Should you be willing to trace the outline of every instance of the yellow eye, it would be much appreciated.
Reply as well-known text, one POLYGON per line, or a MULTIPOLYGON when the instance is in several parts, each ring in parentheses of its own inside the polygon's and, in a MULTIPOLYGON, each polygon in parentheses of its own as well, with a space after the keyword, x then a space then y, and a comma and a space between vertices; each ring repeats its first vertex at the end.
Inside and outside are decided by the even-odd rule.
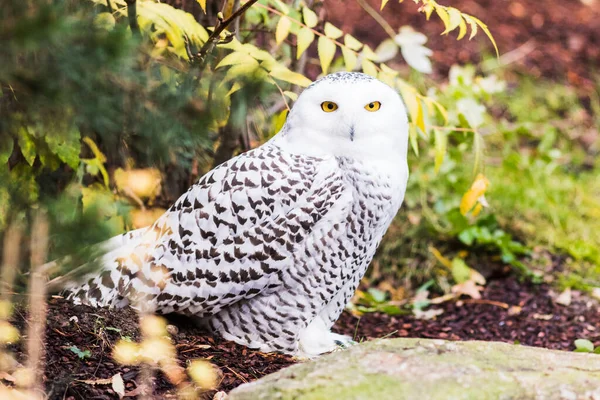
POLYGON ((332 112, 338 109, 338 105, 335 103, 330 101, 326 101, 322 103, 321 102, 321 107, 324 112, 332 112))
POLYGON ((375 102, 368 103, 364 108, 368 111, 373 112, 379 110, 381 106, 381 104, 379 101, 375 101, 375 102))

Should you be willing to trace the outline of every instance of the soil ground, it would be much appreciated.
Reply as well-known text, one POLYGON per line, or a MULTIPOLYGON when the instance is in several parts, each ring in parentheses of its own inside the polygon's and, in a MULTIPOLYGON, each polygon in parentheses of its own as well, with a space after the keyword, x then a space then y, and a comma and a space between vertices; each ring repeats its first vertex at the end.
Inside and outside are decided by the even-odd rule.
MULTIPOLYGON (((378 313, 366 314, 359 318, 345 311, 333 330, 353 336, 357 341, 387 337, 439 338, 451 340, 491 340, 570 351, 574 350, 574 340, 585 337, 600 346, 600 307, 597 301, 575 293, 569 306, 557 305, 550 286, 522 283, 513 277, 490 281, 482 294, 482 299, 447 302, 433 307, 444 310, 442 314, 431 320, 416 319, 413 315, 393 316, 378 313)), ((118 399, 109 384, 92 384, 88 382, 109 378, 118 372, 123 376, 127 393, 135 393, 138 368, 119 366, 111 357, 111 348, 119 338, 129 336, 133 341, 140 340, 136 312, 129 308, 119 310, 97 309, 84 306, 75 306, 60 298, 50 300, 46 337, 45 384, 51 399, 118 399), (90 355, 82 359, 72 350, 72 345, 82 352, 89 350, 90 355)), ((208 335, 194 325, 192 320, 177 318, 170 322, 179 328, 173 338, 181 365, 185 366, 186 360, 201 358, 208 359, 220 370, 220 382, 217 390, 226 392, 243 383, 254 380, 292 364, 298 360, 279 354, 265 354, 208 335)), ((154 391, 158 398, 170 398, 176 391, 160 373, 154 380, 154 391)), ((25 326, 26 312, 20 311, 15 314, 15 325, 22 330, 25 326)), ((13 347, 19 361, 24 361, 23 347, 13 347)), ((205 393, 209 399, 216 391, 205 393)))

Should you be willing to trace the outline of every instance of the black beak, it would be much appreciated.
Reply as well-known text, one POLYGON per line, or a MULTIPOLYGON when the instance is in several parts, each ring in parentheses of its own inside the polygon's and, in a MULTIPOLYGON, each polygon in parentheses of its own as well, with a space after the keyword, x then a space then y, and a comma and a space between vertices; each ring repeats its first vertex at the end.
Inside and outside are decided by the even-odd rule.
POLYGON ((350 140, 353 141, 354 139, 355 133, 354 126, 351 126, 350 131, 350 140))

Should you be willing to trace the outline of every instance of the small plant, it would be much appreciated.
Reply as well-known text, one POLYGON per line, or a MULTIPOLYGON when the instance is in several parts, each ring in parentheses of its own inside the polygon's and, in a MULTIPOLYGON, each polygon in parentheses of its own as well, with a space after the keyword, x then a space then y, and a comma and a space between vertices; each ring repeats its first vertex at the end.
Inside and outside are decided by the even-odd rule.
POLYGON ((578 339, 574 341, 575 349, 574 351, 576 352, 591 353, 600 354, 600 346, 594 347, 594 345, 590 340, 584 339, 578 339))
POLYGON ((69 347, 69 350, 75 354, 80 358, 78 359, 85 359, 91 357, 91 352, 88 350, 80 350, 77 346, 73 345, 74 346, 69 347))

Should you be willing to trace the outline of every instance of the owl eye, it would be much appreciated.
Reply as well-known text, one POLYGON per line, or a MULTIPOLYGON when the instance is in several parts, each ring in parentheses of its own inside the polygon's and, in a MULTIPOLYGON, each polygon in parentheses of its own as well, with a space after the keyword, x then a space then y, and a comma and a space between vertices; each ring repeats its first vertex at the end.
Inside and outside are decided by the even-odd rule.
POLYGON ((323 101, 325 102, 321 103, 321 107, 324 112, 332 112, 338 109, 338 105, 336 103, 329 101, 323 101))
POLYGON ((364 108, 368 111, 373 112, 379 110, 381 106, 381 104, 379 101, 375 101, 375 102, 368 103, 364 108))

